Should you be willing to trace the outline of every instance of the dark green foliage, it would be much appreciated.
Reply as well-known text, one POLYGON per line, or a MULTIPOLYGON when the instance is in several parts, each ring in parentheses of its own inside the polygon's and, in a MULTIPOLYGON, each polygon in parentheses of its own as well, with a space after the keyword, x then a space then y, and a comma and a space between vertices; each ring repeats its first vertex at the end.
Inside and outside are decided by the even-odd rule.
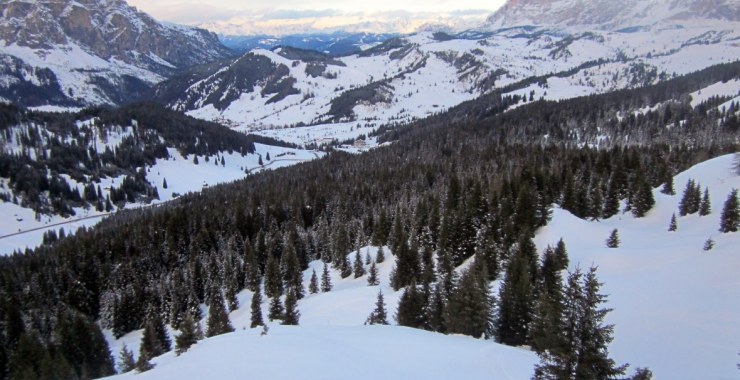
POLYGON ((318 278, 315 270, 316 269, 312 270, 312 275, 310 279, 309 286, 309 292, 310 294, 314 294, 318 293, 320 289, 319 288, 318 278))
POLYGON ((668 231, 672 232, 677 230, 678 226, 677 227, 677 222, 675 212, 673 215, 672 213, 671 221, 670 219, 668 231))
POLYGON ((696 184, 693 179, 689 179, 684 190, 682 197, 679 203, 679 216, 684 216, 689 214, 693 214, 699 211, 701 203, 701 196, 700 185, 696 184))
POLYGON ((324 264, 322 273, 321 284, 321 291, 323 292, 327 292, 331 291, 332 287, 331 278, 329 271, 328 266, 325 262, 324 264))
POLYGON ((292 290, 295 297, 299 299, 303 298, 304 292, 302 281, 303 277, 302 273, 302 269, 298 260, 296 250, 292 243, 287 242, 283 247, 284 251, 281 260, 281 269, 284 285, 287 290, 292 290))
POLYGON ((424 328, 426 325, 426 317, 425 313, 426 307, 426 300, 423 292, 418 289, 416 285, 413 284, 406 287, 404 292, 399 301, 398 309, 397 309, 395 317, 399 325, 416 328, 424 328))
MULTIPOLYGON (((530 344, 534 351, 540 352, 560 348, 564 343, 560 324, 564 309, 563 300, 563 289, 561 273, 565 268, 561 263, 563 259, 558 252, 560 248, 553 249, 548 246, 543 255, 540 271, 540 280, 538 284, 538 295, 535 304, 534 312, 529 332, 530 344)), ((561 238, 558 246, 564 243, 561 238)))
POLYGON ((133 352, 124 345, 121 349, 119 356, 118 373, 120 374, 130 372, 136 368, 136 364, 134 358, 133 352))
POLYGON ((591 268, 585 277, 578 268, 569 275, 564 294, 564 307, 560 325, 558 329, 562 334, 563 338, 562 343, 539 352, 540 362, 535 369, 534 379, 613 379, 625 373, 626 365, 618 366, 608 355, 608 346, 613 338, 613 326, 604 324, 604 320, 610 309, 602 309, 601 305, 606 302, 606 296, 599 293, 601 285, 596 278, 596 268, 591 268))
POLYGON ((376 254, 375 262, 379 264, 384 262, 385 260, 385 254, 382 246, 380 246, 376 254))
POLYGON ((283 293, 283 283, 279 264, 278 259, 271 255, 268 257, 266 266, 264 279, 265 281, 265 294, 267 297, 274 298, 281 296, 283 293))
POLYGON ((498 311, 499 315, 496 332, 498 341, 508 345, 519 346, 527 343, 529 325, 533 315, 534 275, 529 256, 525 250, 519 248, 511 258, 500 290, 498 311))
POLYGON ((142 337, 140 348, 140 356, 145 356, 149 359, 159 356, 171 350, 171 341, 168 335, 163 322, 157 311, 153 307, 148 314, 142 337))
POLYGON ((282 323, 284 325, 299 325, 300 313, 297 308, 297 298, 292 289, 291 289, 286 293, 285 306, 285 311, 282 323))
POLYGON ((699 215, 701 216, 705 216, 710 214, 711 212, 711 203, 709 195, 708 188, 705 188, 705 190, 700 204, 699 211, 699 215))
POLYGON ((251 302, 251 321, 250 328, 254 328, 264 324, 261 306, 262 302, 261 290, 258 288, 256 292, 254 292, 251 302))
POLYGON ((359 247, 355 254, 353 265, 353 268, 354 278, 358 278, 364 276, 366 272, 364 268, 362 259, 360 255, 360 252, 359 247))
POLYGON ((710 238, 708 238, 705 242, 703 246, 703 250, 706 251, 712 250, 715 244, 714 240, 710 238))
POLYGON ((724 204, 720 219, 720 227, 719 231, 723 233, 737 232, 740 225, 740 204, 738 198, 738 193, 737 189, 733 189, 727 198, 724 204))
POLYGON ((618 232, 618 229, 613 229, 610 234, 606 241, 606 246, 609 248, 618 248, 620 244, 620 240, 618 232))
POLYGON ((379 285, 379 281, 377 268, 375 262, 372 262, 371 266, 370 267, 368 278, 368 285, 371 286, 375 286, 379 285))
POLYGON ((641 170, 640 170, 634 181, 633 190, 630 199, 630 205, 632 214, 637 218, 644 217, 647 212, 654 206, 655 202, 652 191, 652 187, 648 181, 645 178, 641 170))
POLYGON ((379 290, 376 302, 375 308, 368 317, 365 323, 372 325, 377 324, 388 325, 387 316, 386 306, 384 300, 383 295, 381 290, 379 290))
POLYGON ((199 340, 203 338, 203 334, 200 327, 199 323, 197 322, 188 314, 184 319, 182 324, 180 326, 180 334, 175 339, 175 351, 176 355, 180 355, 181 353, 185 352, 194 344, 199 340))
POLYGON ((209 305, 209 314, 207 322, 207 327, 206 336, 210 337, 227 333, 234 331, 233 327, 232 327, 225 309, 223 298, 219 290, 214 290, 211 295, 209 305))
POLYGON ((270 321, 278 320, 282 320, 284 316, 284 308, 280 297, 275 297, 271 299, 269 308, 268 317, 270 321))
POLYGON ((97 378, 111 375, 115 373, 114 362, 107 343, 102 332, 96 323, 91 322, 85 317, 73 312, 65 312, 60 315, 56 328, 56 342, 53 352, 50 346, 50 354, 53 360, 55 355, 61 355, 76 375, 80 378, 97 378))
POLYGON ((469 335, 474 337, 491 336, 493 325, 493 315, 492 310, 493 300, 489 292, 486 270, 481 271, 475 266, 484 265, 476 262, 473 267, 463 272, 455 290, 449 295, 449 299, 445 309, 444 318, 446 328, 448 333, 469 335))

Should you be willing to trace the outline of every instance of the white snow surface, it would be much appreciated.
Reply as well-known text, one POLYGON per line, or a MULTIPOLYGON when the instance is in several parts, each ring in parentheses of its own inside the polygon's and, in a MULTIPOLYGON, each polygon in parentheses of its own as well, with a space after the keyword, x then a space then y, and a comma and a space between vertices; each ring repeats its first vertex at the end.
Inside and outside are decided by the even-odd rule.
MULTIPOLYGON (((198 157, 199 164, 194 164, 194 156, 183 157, 176 149, 169 148, 170 159, 158 159, 154 165, 147 167, 147 180, 158 188, 160 200, 154 200, 151 204, 127 203, 125 208, 129 209, 154 205, 171 200, 186 193, 199 191, 207 187, 244 178, 248 169, 251 173, 288 166, 320 157, 325 153, 259 144, 255 144, 255 153, 242 156, 236 152, 232 153, 224 152, 218 155, 219 163, 216 165, 216 156, 210 156, 208 163, 203 155, 198 157), (258 164, 260 154, 263 158, 263 167, 258 164), (220 164, 220 157, 225 158, 225 165, 220 164), (168 186, 164 190, 163 185, 165 178, 168 186), (272 160, 266 159, 268 152, 272 160)), ((41 244, 45 231, 63 229, 67 235, 84 226, 92 227, 109 214, 97 211, 93 208, 75 208, 76 215, 67 218, 57 215, 38 215, 31 209, 9 202, 0 202, 0 251, 0 255, 6 255, 18 250, 35 247, 41 244)), ((104 143, 98 139, 98 151, 103 151, 106 146, 115 147, 120 143, 121 139, 132 132, 129 128, 117 135, 107 137, 104 143)), ((119 186, 123 180, 123 176, 101 179, 100 186, 104 197, 109 193, 111 186, 119 186)), ((8 179, 0 177, 0 192, 12 193, 7 187, 8 179)), ((76 186, 82 194, 83 186, 67 176, 66 181, 72 186, 76 186)), ((5 149, 19 149, 15 146, 9 146, 5 149)))
MULTIPOLYGON (((619 363, 631 363, 630 372, 637 366, 649 367, 658 379, 737 379, 737 355, 740 339, 740 276, 739 233, 722 234, 718 232, 719 216, 724 202, 731 189, 740 187, 740 177, 732 171, 735 155, 726 155, 697 165, 675 177, 676 196, 666 196, 655 189, 656 207, 640 220, 624 213, 601 221, 585 221, 557 208, 549 225, 538 231, 535 241, 540 251, 562 238, 566 243, 572 269, 598 265, 598 279, 606 284, 601 290, 609 295, 606 306, 614 309, 606 319, 617 326, 609 353, 619 363), (690 177, 708 189, 712 203, 712 214, 702 217, 692 215, 678 218, 678 231, 666 231, 672 213, 676 213, 681 191, 690 177), (605 240, 613 228, 618 228, 622 243, 618 249, 605 249, 605 240), (710 251, 701 250, 708 237, 715 240, 716 246, 710 251)), ((179 357, 170 352, 154 359, 155 369, 142 374, 128 373, 118 378, 187 379, 215 378, 240 379, 246 376, 261 379, 344 379, 350 377, 364 379, 403 379, 416 378, 439 379, 529 379, 538 360, 535 354, 523 348, 506 347, 490 341, 461 336, 449 336, 396 326, 393 317, 402 291, 393 292, 388 281, 395 259, 385 246, 386 261, 378 266, 381 286, 367 287, 366 277, 341 279, 337 271, 331 270, 333 288, 332 292, 309 295, 299 301, 300 326, 290 327, 270 322, 268 335, 260 336, 261 328, 249 329, 251 292, 243 291, 238 296, 240 308, 229 314, 236 332, 203 340, 179 357), (364 321, 373 309, 379 288, 383 292, 391 326, 364 326, 364 321)), ((137 355, 141 331, 132 332, 117 340, 106 331, 113 352, 116 356, 124 344, 137 355)), ((315 260, 303 274, 306 287, 314 269, 320 278, 322 264, 315 260)), ((368 253, 374 259, 378 247, 362 247, 361 257, 368 253)), ((269 300, 263 296, 262 311, 266 316, 269 300)))

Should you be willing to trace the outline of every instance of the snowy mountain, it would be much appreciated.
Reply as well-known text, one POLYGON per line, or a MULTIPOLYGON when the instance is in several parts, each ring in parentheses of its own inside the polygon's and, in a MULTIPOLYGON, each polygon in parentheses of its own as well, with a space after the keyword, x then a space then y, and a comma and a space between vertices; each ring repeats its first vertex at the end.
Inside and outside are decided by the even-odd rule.
POLYGON ((183 68, 228 57, 232 53, 219 42, 216 35, 202 29, 163 24, 129 6, 123 0, 37 1, 13 0, 0 3, 0 58, 5 63, 0 70, 0 99, 28 106, 56 105, 69 106, 104 104, 119 104, 138 98, 147 88, 183 68))
POLYGON ((225 46, 242 53, 258 48, 270 50, 279 46, 287 46, 307 50, 313 50, 336 56, 347 55, 369 48, 391 38, 397 37, 397 34, 352 33, 344 32, 336 32, 324 34, 296 34, 280 36, 272 35, 235 35, 221 36, 220 39, 225 46))
POLYGON ((158 85, 155 98, 173 108, 199 118, 219 121, 240 129, 254 131, 300 144, 308 144, 335 139, 352 139, 368 134, 382 125, 407 122, 442 112, 461 103, 496 91, 526 100, 548 99, 556 100, 648 85, 715 64, 740 60, 738 22, 718 21, 708 26, 690 25, 648 30, 569 32, 544 29, 516 28, 485 33, 469 32, 455 35, 427 32, 390 40, 360 53, 341 57, 332 57, 288 48, 258 49, 221 66, 215 65, 205 70, 201 68, 158 85), (283 128, 305 126, 296 130, 283 128))
POLYGON ((725 21, 740 21, 740 2, 736 0, 629 0, 619 1, 597 0, 510 0, 487 20, 490 28, 503 28, 519 26, 574 27, 594 30, 615 30, 631 28, 649 27, 659 25, 683 24, 692 21, 697 21, 706 24, 708 20, 725 21))
MULTIPOLYGON (((669 218, 677 209, 680 195, 668 196, 655 189, 656 206, 644 219, 622 214, 600 221, 584 221, 561 209, 554 210, 553 220, 536 234, 535 240, 540 253, 563 237, 567 245, 571 270, 596 265, 608 296, 607 306, 613 308, 607 322, 615 324, 615 341, 609 349, 617 362, 628 362, 633 366, 649 366, 658 379, 729 379, 736 375, 738 331, 734 325, 740 312, 736 272, 740 259, 736 251, 740 234, 718 234, 719 216, 725 197, 734 188, 740 188, 740 177, 734 171, 735 155, 725 155, 700 164, 673 177, 677 186, 683 186, 690 178, 708 187, 714 212, 707 216, 690 215, 679 218, 677 231, 667 232, 669 218), (618 249, 605 248, 604 241, 613 228, 619 228, 622 243, 618 249), (705 240, 712 237, 717 243, 710 251, 702 251, 705 240)), ((337 270, 331 270, 332 292, 308 295, 299 302, 300 326, 283 326, 270 322, 268 334, 261 336, 261 328, 250 329, 250 305, 253 293, 245 290, 238 295, 239 308, 229 314, 236 332, 203 340, 179 357, 170 352, 154 359, 155 369, 141 374, 132 372, 115 378, 162 378, 195 379, 212 376, 224 379, 240 379, 247 373, 256 378, 344 379, 351 373, 359 379, 449 378, 484 379, 496 378, 517 380, 531 378, 537 355, 524 348, 515 348, 466 336, 437 334, 395 326, 363 326, 374 306, 378 290, 382 290, 388 311, 392 316, 404 291, 395 291, 388 285, 394 257, 385 246, 386 261, 378 265, 380 286, 367 286, 367 277, 342 279, 337 270), (325 358, 343 357, 340 367, 325 358), (289 357, 291 365, 280 365, 289 357)), ((118 339, 107 333, 112 351, 117 354, 124 345, 137 353, 143 331, 137 330, 118 339)), ((320 274, 323 263, 314 260, 303 274, 303 286, 307 287, 313 270, 320 274)), ((360 254, 374 259, 379 247, 361 247, 360 254)), ((269 303, 263 295, 262 311, 268 310, 269 303)), ((354 265, 354 251, 347 257, 354 265)), ((168 329, 176 337, 177 331, 168 329)))

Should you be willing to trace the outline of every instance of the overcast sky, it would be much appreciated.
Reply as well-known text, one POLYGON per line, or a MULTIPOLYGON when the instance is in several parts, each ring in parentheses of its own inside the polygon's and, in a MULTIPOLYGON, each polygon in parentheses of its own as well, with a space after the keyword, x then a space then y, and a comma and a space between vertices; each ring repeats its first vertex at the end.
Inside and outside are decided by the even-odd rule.
MULTIPOLYGON (((324 29, 339 28, 343 25, 364 25, 368 28, 412 29, 423 24, 451 24, 457 20, 470 23, 479 22, 502 5, 505 0, 374 0, 367 1, 347 0, 209 0, 205 1, 189 0, 127 0, 130 4, 160 20, 184 24, 205 26, 214 29, 243 28, 245 32, 254 29, 269 29, 294 28, 324 29)), ((412 30, 396 30, 400 32, 407 32, 412 30)))

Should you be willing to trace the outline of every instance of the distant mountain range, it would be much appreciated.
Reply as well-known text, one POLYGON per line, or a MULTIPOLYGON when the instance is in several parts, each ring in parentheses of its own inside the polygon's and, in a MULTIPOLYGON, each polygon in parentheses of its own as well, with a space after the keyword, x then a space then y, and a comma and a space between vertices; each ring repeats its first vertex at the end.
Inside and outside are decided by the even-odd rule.
POLYGON ((308 50, 313 50, 336 56, 353 54, 376 45, 388 39, 400 36, 396 34, 381 34, 336 32, 328 34, 299 34, 279 36, 263 35, 241 36, 221 36, 220 40, 226 46, 237 52, 245 53, 256 48, 271 49, 280 46, 288 46, 308 50))

